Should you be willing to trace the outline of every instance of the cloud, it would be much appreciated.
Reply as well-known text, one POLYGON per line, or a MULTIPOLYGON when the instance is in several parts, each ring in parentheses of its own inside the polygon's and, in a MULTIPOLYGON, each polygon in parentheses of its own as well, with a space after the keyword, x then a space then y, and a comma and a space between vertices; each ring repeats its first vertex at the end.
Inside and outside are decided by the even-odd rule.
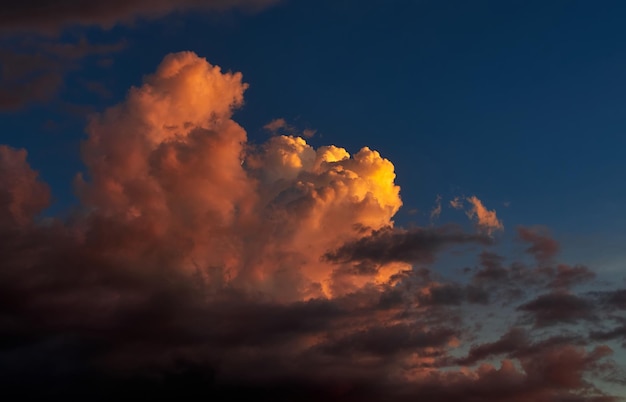
POLYGON ((367 234, 356 229, 358 225, 374 230, 391 224, 391 219, 401 205, 393 165, 376 151, 364 148, 352 156, 343 148, 329 146, 314 149, 301 137, 275 136, 256 148, 246 146, 246 131, 231 119, 233 110, 242 104, 246 86, 240 73, 225 73, 190 52, 167 56, 156 73, 148 77, 143 87, 131 89, 126 101, 93 118, 87 128, 89 137, 82 146, 83 158, 89 170, 89 178, 78 177, 77 182, 80 197, 101 214, 125 222, 150 228, 154 242, 161 243, 188 241, 189 247, 181 264, 186 270, 219 265, 223 279, 229 275, 234 281, 256 286, 262 281, 275 295, 284 292, 309 292, 312 286, 331 292, 334 264, 320 262, 319 257, 335 245, 367 234), (300 278, 305 289, 281 285, 280 281, 291 276, 300 278))
MULTIPOLYGON (((0 67, 0 110, 16 110, 34 103, 46 103, 52 101, 65 86, 68 74, 81 68, 89 56, 100 55, 102 63, 110 63, 112 59, 104 57, 122 50, 127 44, 123 41, 111 44, 92 44, 84 37, 80 37, 78 41, 55 40, 64 29, 76 26, 97 26, 108 29, 118 24, 130 24, 137 18, 159 18, 174 12, 209 10, 219 12, 235 8, 250 11, 257 11, 277 3, 280 0, 185 0, 181 1, 169 0, 124 0, 102 1, 62 0, 58 1, 44 0, 31 0, 26 2, 8 1, 3 7, 3 12, 0 16, 0 31, 5 33, 1 46, 0 55, 3 61, 0 67)), ((102 83, 90 83, 91 92, 107 95, 106 91, 102 91, 102 83)))
POLYGON ((279 130, 284 129, 289 126, 284 118, 278 118, 273 120, 268 123, 263 127, 264 129, 273 133, 277 133, 279 130))
POLYGON ((449 205, 454 209, 459 210, 463 210, 466 202, 470 205, 465 212, 469 219, 476 220, 476 224, 479 230, 490 235, 495 231, 500 231, 505 229, 502 223, 497 217, 495 210, 488 210, 484 205, 481 200, 474 196, 469 197, 456 197, 449 201, 449 205))
POLYGON ((458 210, 463 209, 463 202, 461 198, 459 197, 455 197, 454 199, 450 200, 450 202, 449 203, 451 207, 458 210))
POLYGON ((477 282, 487 284, 489 283, 502 285, 506 283, 515 284, 528 287, 540 287, 551 288, 557 290, 566 290, 574 286, 591 281, 596 277, 595 273, 587 267, 582 265, 576 265, 572 266, 559 263, 554 266, 548 266, 542 265, 530 266, 517 262, 507 265, 503 256, 489 251, 482 251, 479 256, 480 268, 474 269, 473 275, 472 279, 477 282))
POLYGON ((556 268, 556 273, 554 274, 554 278, 548 285, 549 287, 558 288, 568 288, 572 286, 590 281, 596 277, 595 273, 585 266, 580 265, 572 266, 574 267, 564 264, 558 264, 556 268))
POLYGON ((472 196, 465 199, 471 204, 471 208, 467 212, 468 217, 472 218, 476 218, 479 228, 489 234, 497 230, 503 230, 504 227, 501 221, 497 218, 495 210, 488 210, 476 196, 472 196))
POLYGON ((477 271, 474 276, 474 279, 480 282, 489 281, 500 281, 509 278, 510 271, 502 265, 504 258, 497 254, 487 251, 483 251, 480 255, 480 263, 483 268, 477 271))
POLYGON ((403 262, 410 263, 428 263, 434 260, 436 252, 447 246, 458 244, 490 244, 490 239, 486 236, 463 233, 455 227, 447 227, 430 230, 426 229, 401 230, 388 227, 375 231, 371 235, 343 245, 336 250, 325 255, 328 260, 340 262, 362 261, 366 260, 376 263, 403 262))
POLYGON ((68 400, 107 400, 113 397, 215 399, 393 401, 617 401, 593 384, 613 375, 609 348, 601 342, 621 339, 620 323, 612 318, 623 306, 620 289, 606 289, 581 295, 571 288, 592 276, 582 265, 526 266, 493 253, 489 233, 466 233, 456 226, 401 228, 393 220, 402 205, 393 163, 367 146, 353 154, 336 145, 314 147, 301 137, 277 134, 261 144, 250 143, 243 127, 233 120, 233 112, 243 105, 247 86, 241 73, 224 71, 192 52, 167 55, 160 66, 118 104, 90 117, 81 151, 85 167, 74 183, 81 203, 67 219, 37 217, 48 204, 48 188, 28 164, 26 151, 0 146, 0 383, 5 391, 29 400, 52 394, 68 400), (458 245, 454 250, 480 262, 470 278, 459 278, 437 268, 439 254, 458 245), (514 305, 503 305, 500 293, 524 287, 514 305), (495 311, 518 323, 516 330, 505 327, 495 311), (569 322, 589 337, 571 335, 569 322), (591 329, 601 319, 613 326, 591 329))
POLYGON ((302 131, 302 136, 305 138, 310 138, 314 137, 317 132, 317 130, 307 128, 302 131))
POLYGON ((65 27, 76 25, 94 25, 107 28, 119 23, 130 23, 137 17, 152 18, 161 17, 173 12, 205 9, 218 11, 236 8, 255 10, 275 4, 278 0, 185 0, 181 1, 165 0, 152 1, 146 0, 138 0, 124 1, 120 0, 104 1, 100 0, 87 2, 79 0, 32 0, 27 2, 11 1, 4 5, 4 11, 0 19, 0 25, 6 30, 14 30, 18 31, 33 30, 53 32, 65 27))
POLYGON ((305 138, 312 138, 315 134, 317 130, 309 129, 305 129, 300 132, 297 127, 293 125, 288 123, 284 118, 278 118, 273 120, 266 124, 263 128, 274 135, 278 135, 280 134, 292 136, 301 136, 305 138))
POLYGON ((441 214, 442 209, 441 202, 441 197, 442 196, 438 195, 435 202, 435 206, 432 209, 430 213, 430 217, 431 223, 439 218, 441 214))
POLYGON ((615 339, 621 339, 626 343, 626 324, 624 325, 618 326, 608 331, 595 331, 591 332, 590 337, 595 340, 599 340, 604 341, 615 339))
POLYGON ((530 359, 535 358, 543 354, 569 346, 584 346, 585 344, 583 337, 574 335, 560 335, 537 339, 534 339, 532 332, 522 327, 512 327, 497 340, 493 342, 488 342, 472 346, 469 351, 467 356, 458 360, 458 363, 464 365, 472 365, 479 361, 497 356, 506 356, 507 358, 530 359))
POLYGON ((616 289, 618 290, 604 291, 596 291, 592 292, 592 295, 599 300, 602 304, 608 308, 613 309, 622 310, 626 310, 626 289, 616 289))
POLYGON ((109 44, 98 44, 90 43, 86 38, 82 37, 74 42, 65 42, 49 40, 41 40, 23 39, 16 45, 5 45, 0 51, 3 62, 0 68, 0 110, 15 110, 34 103, 44 103, 53 99, 65 85, 65 79, 68 73, 79 69, 81 64, 89 57, 108 55, 120 51, 126 47, 126 43, 122 41, 109 44))
POLYGON ((50 197, 48 186, 39 180, 38 173, 30 168, 26 160, 27 154, 25 150, 17 150, 4 145, 0 145, 0 224, 6 227, 21 226, 30 223, 34 217, 48 205, 50 197))
POLYGON ((554 256, 558 254, 560 246, 558 242, 550 237, 546 228, 536 226, 534 227, 518 227, 517 230, 519 238, 525 242, 530 243, 530 247, 525 250, 529 253, 534 256, 538 263, 548 263, 554 256))
POLYGON ((592 320, 596 318, 593 313, 593 304, 588 300, 573 294, 562 292, 554 292, 545 294, 539 296, 533 300, 518 307, 518 310, 528 312, 533 319, 536 326, 545 326, 554 325, 560 323, 575 323, 581 320, 592 320))

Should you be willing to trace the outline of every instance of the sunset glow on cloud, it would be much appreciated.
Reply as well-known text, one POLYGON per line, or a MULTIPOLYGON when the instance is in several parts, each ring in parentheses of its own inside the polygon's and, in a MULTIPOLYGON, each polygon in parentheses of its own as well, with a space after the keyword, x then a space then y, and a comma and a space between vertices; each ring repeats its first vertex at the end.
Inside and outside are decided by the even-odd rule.
MULTIPOLYGON (((553 265, 559 244, 539 229, 519 227, 519 236, 538 265, 507 264, 489 249, 503 223, 474 196, 464 199, 470 206, 466 214, 478 223, 474 234, 456 226, 400 228, 392 220, 402 205, 392 162, 366 146, 354 154, 334 145, 315 148, 299 137, 276 135, 261 144, 248 144, 246 131, 233 120, 233 111, 242 106, 247 85, 240 73, 225 72, 192 52, 169 54, 140 87, 131 88, 125 100, 90 119, 81 151, 88 172, 75 180, 83 207, 68 219, 32 220, 48 201, 47 188, 26 163, 26 151, 0 147, 3 235, 1 285, 6 336, 18 337, 36 330, 40 342, 50 342, 50 359, 75 344, 102 345, 77 358, 99 379, 120 387, 155 370, 200 369, 189 390, 204 395, 237 395, 248 391, 279 400, 289 394, 305 400, 401 400, 424 397, 431 401, 466 400, 497 401, 616 401, 594 385, 596 381, 609 381, 621 372, 604 340, 621 339, 619 329, 590 333, 595 316, 611 316, 624 307, 614 290, 577 294, 571 287, 593 280, 593 273, 583 266, 553 265), (442 250, 467 245, 482 261, 466 280, 449 280, 428 268, 442 250), (504 301, 518 318, 514 327, 495 327, 488 341, 475 341, 481 330, 466 315, 469 308, 476 314, 504 301), (573 323, 586 331, 565 329, 573 323)), ((442 214, 439 199, 432 218, 442 214)), ((167 375, 156 387, 169 386, 167 375)), ((2 364, 1 370, 15 373, 15 369, 2 364)))
POLYGON ((483 204, 475 195, 466 199, 471 204, 471 208, 467 212, 468 217, 476 219, 479 227, 490 233, 496 230, 500 230, 504 229, 502 222, 496 217, 496 212, 492 210, 488 210, 483 204))
MULTIPOLYGON (((367 282, 360 276, 356 281, 347 273, 338 274, 334 265, 320 261, 320 256, 335 245, 365 236, 377 229, 393 225, 392 218, 401 205, 393 165, 374 151, 364 148, 352 156, 345 150, 334 146, 313 148, 301 137, 276 136, 254 149, 246 145, 246 131, 230 118, 233 110, 241 105, 245 88, 241 74, 224 73, 191 52, 168 55, 155 74, 148 77, 143 87, 131 89, 125 102, 92 119, 87 130, 89 137, 82 148, 90 179, 79 178, 77 183, 82 199, 99 214, 125 225, 140 226, 150 231, 144 247, 162 249, 172 242, 186 242, 178 267, 189 272, 211 265, 222 283, 228 275, 232 283, 263 289, 277 298, 300 299, 306 296, 331 295, 367 282)), ((142 248, 135 248, 136 258, 145 258, 142 248)))
MULTIPOLYGON (((603 53, 619 55, 619 49, 597 46, 578 54, 585 41, 571 39, 575 53, 532 34, 539 27, 553 33, 569 11, 539 3, 513 12, 501 3, 439 5, 429 2, 395 2, 378 7, 354 1, 302 3, 286 0, 39 1, 9 4, 0 20, 0 120, 7 134, 0 141, 0 388, 8 400, 53 400, 76 401, 145 400, 427 402, 612 402, 626 401, 626 289, 622 271, 621 200, 616 177, 608 191, 600 178, 612 175, 621 147, 597 133, 590 142, 569 137, 583 122, 575 110, 581 99, 591 99, 605 115, 584 103, 584 113, 599 133, 624 120, 610 114, 618 100, 600 104, 592 89, 604 75, 617 79, 603 53), (549 76, 544 48, 558 49, 571 70, 549 76), (568 134, 551 143, 551 132, 568 134), (592 164, 593 151, 604 158, 592 164)), ((575 23, 566 30, 567 36, 592 29, 575 23)), ((596 30, 602 27, 591 13, 582 13, 596 30)))

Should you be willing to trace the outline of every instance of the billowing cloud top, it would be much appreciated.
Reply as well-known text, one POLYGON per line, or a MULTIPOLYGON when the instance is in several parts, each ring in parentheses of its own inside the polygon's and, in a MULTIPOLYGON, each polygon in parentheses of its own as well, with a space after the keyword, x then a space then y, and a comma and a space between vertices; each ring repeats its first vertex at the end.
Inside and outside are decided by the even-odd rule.
POLYGON ((518 228, 518 233, 534 263, 511 262, 489 250, 496 230, 503 230, 502 222, 475 197, 468 198, 468 215, 478 223, 476 233, 465 233, 458 226, 397 228, 392 219, 402 205, 392 163, 367 146, 353 154, 334 145, 315 148, 298 136, 274 136, 261 145, 248 143, 245 130, 233 120, 233 111, 242 105, 246 86, 240 73, 225 72, 192 52, 169 54, 140 87, 131 89, 124 101, 91 118, 81 153, 88 171, 75 179, 82 206, 67 220, 35 218, 48 202, 48 189, 26 162, 26 151, 0 146, 0 335, 0 375, 7 391, 24 396, 53 394, 83 399, 125 397, 157 398, 256 398, 261 400, 448 401, 617 401, 597 383, 619 384, 622 369, 611 359, 612 349, 624 342, 623 288, 582 293, 576 288, 595 279, 588 267, 555 263, 558 244, 541 228, 518 228), (438 253, 459 244, 469 253, 478 251, 478 267, 464 270, 470 276, 454 281, 431 269, 438 253), (511 320, 499 321, 493 310, 504 305, 511 320))
POLYGON ((401 205, 393 165, 377 152, 364 147, 352 157, 345 149, 332 146, 314 149, 301 137, 277 136, 253 150, 246 143, 246 131, 231 119, 233 110, 243 104, 243 93, 247 87, 239 73, 226 73, 194 54, 187 52, 167 56, 154 74, 146 78, 142 87, 131 89, 125 102, 109 109, 92 120, 87 129, 90 138, 83 144, 83 157, 89 170, 89 179, 78 178, 79 191, 85 203, 101 214, 128 224, 149 227, 151 242, 166 245, 186 239, 188 248, 179 263, 186 270, 209 266, 218 267, 235 282, 268 286, 273 295, 319 289, 327 296, 339 290, 334 276, 335 266, 320 261, 319 257, 335 245, 392 224, 391 219, 401 205), (287 274, 299 278, 305 288, 276 289, 276 273, 287 274))

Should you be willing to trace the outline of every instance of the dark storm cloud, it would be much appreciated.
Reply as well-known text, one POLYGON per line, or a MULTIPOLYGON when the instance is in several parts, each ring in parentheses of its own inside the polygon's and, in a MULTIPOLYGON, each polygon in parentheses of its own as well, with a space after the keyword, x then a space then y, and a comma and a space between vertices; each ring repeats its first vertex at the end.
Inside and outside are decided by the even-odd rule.
POLYGON ((330 261, 341 263, 360 261, 368 261, 381 264, 392 262, 428 263, 433 261, 437 252, 448 246, 467 244, 479 244, 486 245, 491 244, 492 239, 486 235, 465 233, 455 227, 443 227, 441 228, 419 228, 407 230, 388 228, 373 231, 370 235, 353 242, 347 243, 335 250, 325 254, 324 258, 330 261))
POLYGON ((617 290, 601 292, 594 292, 594 295, 600 299, 604 304, 610 307, 621 310, 626 310, 626 289, 619 289, 617 290))
MULTIPOLYGON (((466 359, 457 364, 470 365, 500 354, 521 360, 526 372, 511 367, 484 367, 474 376, 437 371, 425 380, 400 384, 385 380, 385 371, 407 353, 417 354, 415 367, 435 367, 445 363, 448 345, 464 334, 465 328, 444 311, 434 315, 425 310, 406 321, 392 325, 412 308, 413 299, 405 299, 386 306, 381 302, 385 293, 373 288, 332 300, 312 300, 287 304, 277 303, 229 288, 208 293, 201 279, 189 278, 162 265, 156 272, 126 265, 102 248, 105 239, 95 231, 115 232, 110 222, 101 222, 82 242, 60 226, 5 232, 0 253, 4 263, 0 285, 3 342, 0 346, 0 369, 4 378, 15 383, 6 389, 24 396, 51 391, 75 401, 86 397, 104 400, 113 396, 211 398, 255 396, 261 400, 353 400, 357 401, 409 400, 418 397, 436 401, 466 401, 477 400, 507 402, 531 400, 617 401, 590 391, 585 398, 569 390, 585 389, 582 373, 595 370, 603 353, 581 351, 578 339, 563 337, 537 341, 523 329, 514 329, 494 343, 473 347, 466 359), (27 379, 28 393, 16 389, 27 379)), ((440 295, 433 297, 439 305, 461 301, 463 291, 458 285, 444 284, 440 295)), ((423 284, 431 283, 424 272, 420 277, 423 284)), ((124 243, 112 242, 108 247, 119 247, 124 243)), ((420 309, 428 309, 429 304, 421 304, 420 309)))
POLYGON ((563 264, 558 264, 553 274, 553 279, 546 285, 553 288, 569 288, 575 285, 591 281, 596 277, 595 273, 585 266, 581 265, 570 266, 563 264))
POLYGON ((397 353, 410 351, 414 352, 418 349, 431 348, 440 348, 444 346, 459 334, 457 329, 451 328, 435 328, 427 331, 422 325, 413 325, 399 324, 387 326, 374 326, 351 334, 336 340, 332 340, 322 345, 322 351, 335 355, 370 354, 384 356, 391 356, 397 353))
POLYGON ((575 323, 581 320, 590 320, 594 319, 594 306, 591 301, 577 295, 563 292, 554 292, 543 294, 528 302, 518 307, 518 311, 523 311, 528 313, 534 322, 536 326, 544 326, 555 325, 561 323, 575 323))
POLYGON ((511 328, 507 333, 503 334, 501 338, 494 342, 477 345, 472 346, 467 356, 459 360, 457 364, 470 365, 489 357, 496 355, 507 354, 525 347, 529 344, 528 333, 522 328, 511 328))
POLYGON ((421 305, 432 306, 446 306, 444 305, 457 306, 465 303, 478 304, 488 304, 490 297, 489 292, 484 288, 472 285, 465 285, 454 283, 445 283, 441 284, 434 284, 429 287, 427 293, 419 293, 416 297, 421 305))
POLYGON ((177 11, 210 9, 217 10, 223 10, 235 7, 254 10, 276 3, 279 0, 184 0, 180 1, 172 0, 111 0, 107 1, 99 0, 94 1, 72 0, 25 0, 23 1, 9 1, 3 4, 3 10, 0 16, 0 27, 5 30, 13 30, 20 31, 33 30, 53 32, 67 26, 76 25, 96 25, 104 27, 109 27, 119 22, 126 23, 130 22, 136 17, 156 18, 177 11))
MULTIPOLYGON (((587 267, 582 265, 552 264, 548 265, 543 263, 548 261, 544 254, 537 261, 538 265, 530 265, 520 262, 505 263, 504 257, 489 251, 483 251, 479 256, 479 266, 473 269, 469 268, 464 271, 472 274, 471 279, 473 284, 478 288, 486 289, 497 299, 509 302, 522 299, 524 296, 540 290, 550 289, 556 292, 564 292, 576 286, 590 282, 596 277, 595 273, 587 267)), ((541 242, 551 243, 544 238, 541 242)))
POLYGON ((457 363, 463 365, 472 365, 482 360, 496 356, 505 356, 508 358, 516 358, 520 359, 529 358, 567 345, 584 346, 587 344, 581 336, 569 335, 563 335, 553 336, 543 339, 534 339, 532 332, 522 327, 513 327, 496 341, 488 343, 484 343, 472 346, 467 356, 458 360, 457 363))
POLYGON ((600 291, 590 292, 589 294, 595 301, 599 308, 604 314, 606 320, 612 322, 612 327, 608 325, 601 329, 595 327, 590 333, 590 338, 599 341, 607 341, 614 340, 622 342, 622 347, 626 348, 626 316, 624 316, 623 311, 626 310, 626 289, 619 289, 610 291, 600 291))
POLYGON ((592 331, 590 334, 590 338, 594 340, 603 341, 616 340, 624 342, 622 347, 626 347, 626 321, 624 324, 611 329, 606 331, 592 331))

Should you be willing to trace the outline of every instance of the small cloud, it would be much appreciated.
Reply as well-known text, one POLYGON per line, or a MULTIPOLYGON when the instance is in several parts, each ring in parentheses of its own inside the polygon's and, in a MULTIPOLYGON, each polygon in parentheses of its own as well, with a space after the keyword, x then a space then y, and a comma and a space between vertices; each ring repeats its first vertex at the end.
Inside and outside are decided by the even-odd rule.
POLYGON ((449 204, 452 208, 463 211, 465 202, 469 203, 469 207, 465 212, 468 217, 472 220, 476 220, 478 227, 485 232, 490 235, 496 230, 503 230, 504 228, 502 223, 497 217, 495 210, 488 210, 484 205, 481 200, 475 196, 467 197, 458 197, 458 196, 450 200, 449 204))
POLYGON ((82 83, 85 88, 90 92, 104 99, 110 99, 113 95, 110 89, 104 84, 100 82, 96 81, 90 81, 85 80, 82 83))
POLYGON ((517 310, 528 313, 529 317, 534 323, 535 327, 541 327, 553 325, 560 323, 575 323, 584 320, 594 320, 593 305, 590 301, 576 295, 562 291, 556 291, 541 295, 530 301, 518 307, 517 310))
POLYGON ((495 210, 489 210, 483 205, 482 201, 475 196, 472 196, 465 199, 471 204, 471 208, 466 213, 469 218, 472 219, 476 218, 479 227, 484 230, 489 234, 496 230, 503 230, 504 228, 503 224, 497 217, 495 210))
POLYGON ((437 195, 436 202, 435 200, 435 205, 431 211, 430 216, 431 223, 439 218, 441 213, 442 209, 441 201, 442 199, 441 195, 437 195))
POLYGON ((309 129, 304 129, 302 133, 302 136, 306 138, 311 138, 316 134, 317 130, 309 129))
POLYGON ((548 229, 540 226, 528 227, 521 226, 517 228, 519 239, 531 245, 526 250, 526 252, 532 255, 541 264, 549 263, 553 257, 559 252, 560 246, 558 242, 550 236, 548 229))
POLYGON ((287 129, 289 126, 284 118, 278 118, 271 121, 264 126, 262 127, 266 130, 274 134, 276 134, 281 130, 287 129))
POLYGON ((450 202, 449 203, 452 208, 459 210, 463 209, 462 200, 460 197, 455 197, 454 199, 450 200, 450 202))
POLYGON ((270 122, 263 126, 263 129, 269 132, 274 135, 286 135, 307 138, 312 138, 316 134, 317 130, 311 129, 305 129, 301 131, 295 126, 289 123, 283 118, 277 118, 270 121, 270 122))

